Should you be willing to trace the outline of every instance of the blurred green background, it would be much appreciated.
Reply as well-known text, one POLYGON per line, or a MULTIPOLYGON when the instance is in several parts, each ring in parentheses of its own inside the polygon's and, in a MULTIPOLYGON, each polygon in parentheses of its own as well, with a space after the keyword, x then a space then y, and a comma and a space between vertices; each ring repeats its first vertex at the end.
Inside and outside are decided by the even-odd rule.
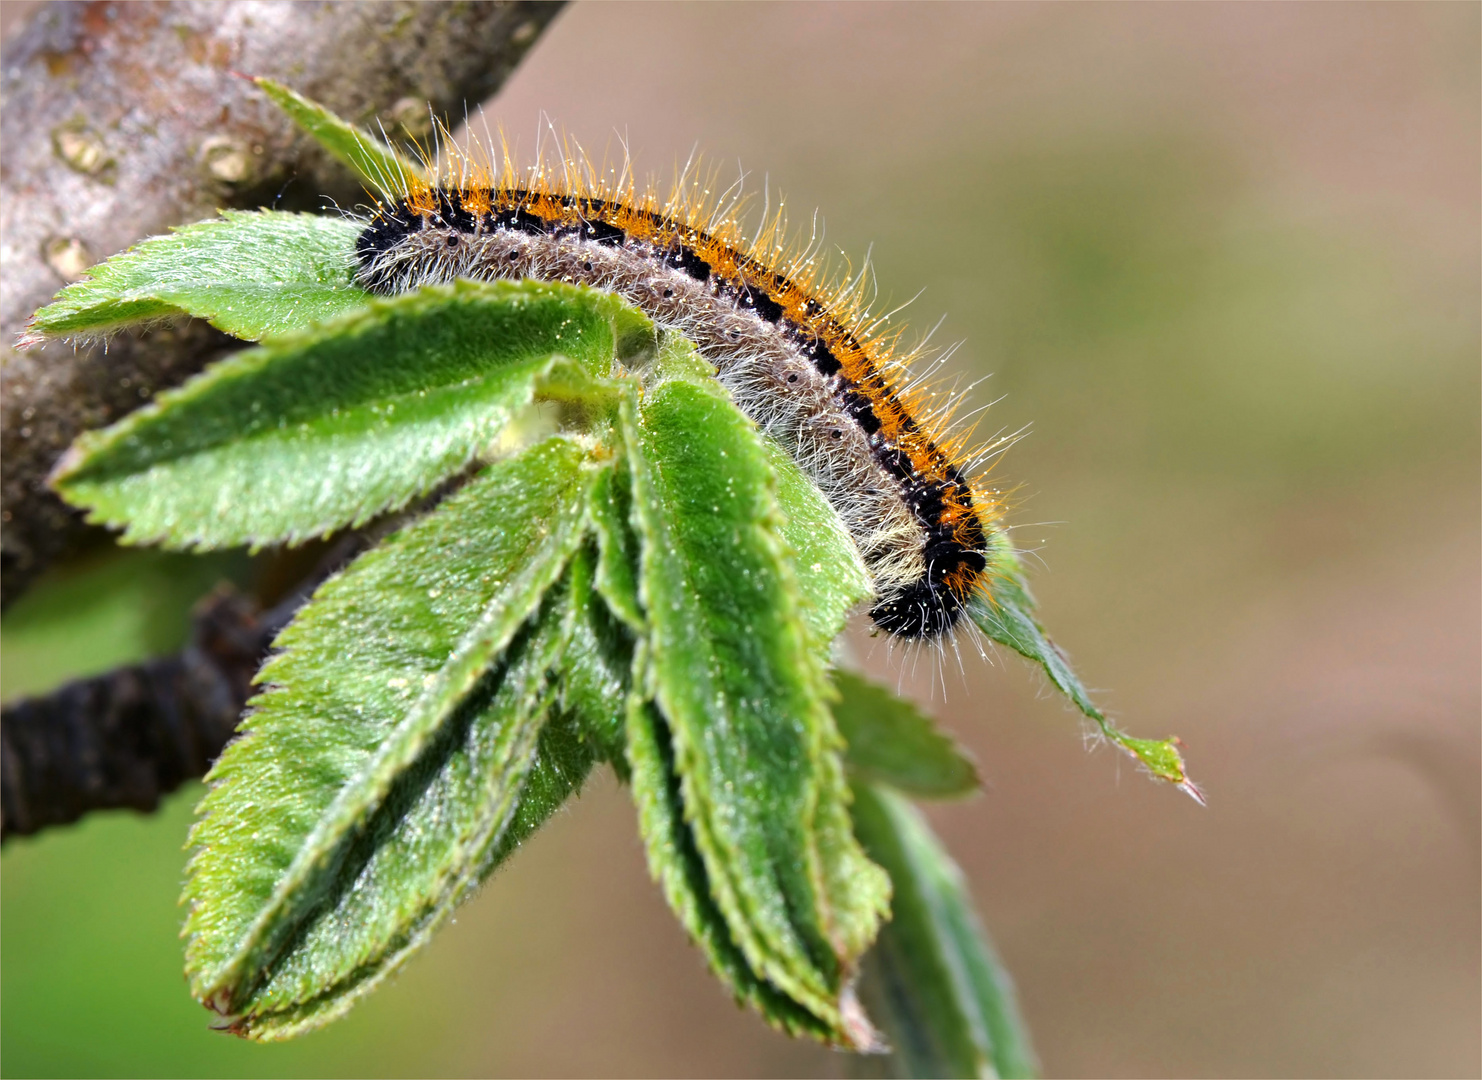
MULTIPOLYGON (((562 15, 486 113, 529 149, 542 112, 590 149, 625 141, 663 179, 693 148, 786 196, 800 226, 820 207, 831 244, 872 258, 890 306, 925 288, 905 317, 961 347, 952 365, 993 406, 982 430, 1033 428, 998 470, 1021 486, 1014 536, 1043 561, 1033 577, 1047 623, 1125 726, 1143 735, 1179 734, 1211 804, 1204 810, 1085 744, 1076 717, 1014 658, 947 660, 945 671, 857 634, 855 648, 873 669, 885 664, 979 755, 988 791, 931 815, 969 874, 1052 1075, 1476 1075, 1479 1068, 1479 760, 1479 9, 1476 4, 1350 5, 574 6, 562 15)), ((605 776, 526 847, 395 984, 329 1030, 285 1046, 252 1046, 212 1032, 181 978, 177 898, 194 789, 178 793, 157 816, 107 815, 4 848, 1 1045, 4 1075, 839 1075, 840 1057, 778 1036, 732 1006, 648 883, 627 795, 605 776)), ((8 613, 2 631, 5 699, 173 646, 190 600, 219 575, 250 575, 241 561, 96 554, 60 571, 8 613)))

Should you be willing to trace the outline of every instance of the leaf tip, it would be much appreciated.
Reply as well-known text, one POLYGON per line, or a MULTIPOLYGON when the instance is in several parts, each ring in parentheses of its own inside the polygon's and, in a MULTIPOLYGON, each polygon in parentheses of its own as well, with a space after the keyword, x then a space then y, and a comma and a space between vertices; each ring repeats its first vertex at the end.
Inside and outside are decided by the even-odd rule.
POLYGON ((211 1023, 212 1029, 235 1031, 244 1019, 235 1006, 232 993, 228 987, 219 985, 211 989, 197 990, 196 995, 199 1003, 217 1016, 211 1023))
POLYGON ((41 343, 46 340, 46 336, 38 327, 34 316, 27 323, 15 339, 14 346, 17 350, 23 351, 41 343))
POLYGON ((890 1053, 891 1047, 879 1030, 874 1026, 858 997, 853 981, 844 988, 839 1000, 839 1014, 842 1027, 849 1042, 849 1048, 857 1053, 876 1055, 890 1053))
MULTIPOLYGON (((1201 788, 1189 777, 1185 771, 1181 779, 1174 784, 1203 808, 1207 806, 1207 800, 1201 788)), ((1178 759, 1179 766, 1183 770, 1184 764, 1181 751, 1184 745, 1181 739, 1176 735, 1171 735, 1168 741, 1178 759)))
POLYGON ((75 440, 58 459, 46 478, 46 485, 63 497, 64 501, 70 501, 65 490, 67 481, 80 469, 86 457, 86 450, 78 443, 82 440, 75 440))
POLYGON ((1135 738, 1114 729, 1107 734, 1122 749, 1137 760, 1151 776, 1170 782, 1203 806, 1207 804, 1204 794, 1197 784, 1189 777, 1181 750, 1183 743, 1176 735, 1162 740, 1135 738))

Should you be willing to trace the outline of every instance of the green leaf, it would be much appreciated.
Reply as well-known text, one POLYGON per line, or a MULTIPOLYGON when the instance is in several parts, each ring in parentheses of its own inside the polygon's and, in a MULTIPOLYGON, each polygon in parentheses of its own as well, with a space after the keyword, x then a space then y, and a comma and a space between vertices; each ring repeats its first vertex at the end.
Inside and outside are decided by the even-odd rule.
POLYGON ((632 499, 631 477, 625 465, 619 464, 618 468, 604 474, 594 492, 591 507, 592 519, 601 545, 595 586, 615 616, 623 621, 634 634, 641 634, 647 631, 647 621, 638 596, 639 585, 637 577, 640 554, 639 542, 631 527, 632 499))
POLYGON ((604 376, 612 362, 624 308, 611 296, 562 285, 457 282, 374 303, 338 321, 237 354, 111 427, 81 436, 57 467, 52 482, 67 501, 88 508, 90 521, 124 528, 124 542, 203 548, 298 541, 365 521, 428 491, 469 464, 534 397, 540 377, 563 355, 604 376))
POLYGON ((834 1041, 861 1049, 873 1046, 873 1033, 848 990, 856 960, 873 939, 888 901, 888 881, 859 848, 850 830, 838 735, 827 707, 822 660, 799 610, 798 589, 780 529, 774 477, 758 433, 713 380, 681 370, 668 377, 661 348, 658 378, 638 405, 629 397, 621 411, 633 479, 634 519, 642 544, 640 590, 650 629, 651 693, 669 729, 683 806, 710 888, 732 938, 754 971, 825 1023, 834 1041))
POLYGON ((553 671, 568 643, 561 596, 551 594, 533 627, 516 636, 494 672, 486 676, 390 787, 349 836, 327 850, 335 868, 316 884, 313 909, 287 915, 292 937, 282 937, 223 1026, 245 1036, 268 1041, 293 1037, 333 1020, 382 983, 416 951, 482 879, 556 804, 570 778, 548 757, 541 762, 548 710, 554 696, 553 671), (544 765, 536 800, 527 806, 524 795, 531 772, 544 765))
POLYGON ((1002 967, 974 911, 962 874, 909 801, 885 788, 859 782, 855 786, 854 818, 858 833, 870 855, 888 870, 894 887, 893 917, 866 958, 860 993, 884 1027, 894 1049, 887 1058, 860 1063, 867 1069, 878 1062, 882 1074, 903 1077, 1027 1077, 1037 1075, 1037 1063, 1017 1007, 1011 979, 1002 967))
POLYGON ((85 277, 63 289, 54 301, 33 315, 18 343, 22 348, 48 338, 104 334, 130 324, 189 316, 207 319, 215 327, 241 339, 257 340, 327 321, 364 305, 370 297, 355 281, 355 243, 362 226, 352 221, 331 217, 263 210, 250 212, 225 210, 221 217, 178 228, 168 235, 150 238, 88 270, 85 277))
MULTIPOLYGON (((756 1008, 768 1022, 791 1035, 807 1034, 824 1041, 835 1039, 835 1027, 818 1017, 758 975, 734 941, 726 918, 714 898, 704 859, 698 850, 692 830, 686 825, 684 803, 673 762, 673 748, 669 730, 655 705, 636 692, 629 702, 627 749, 631 784, 650 869, 683 926, 704 953, 713 970, 739 1001, 756 1008)), ((648 673, 646 655, 640 653, 637 682, 646 682, 648 673)))
POLYGON ((1098 726, 1101 736, 1139 762, 1154 777, 1171 782, 1203 806, 1204 795, 1187 774, 1177 738, 1153 740, 1134 738, 1119 729, 1095 706, 1064 655, 1033 616, 1034 602, 1022 578, 1021 566, 1001 533, 990 557, 989 575, 990 587, 986 595, 979 593, 968 605, 968 615, 984 634, 1040 665, 1052 683, 1098 726))
POLYGON ((976 769, 964 751, 914 705, 874 683, 848 671, 836 670, 832 679, 840 697, 832 711, 847 746, 846 759, 850 772, 859 779, 886 784, 917 797, 937 798, 961 796, 975 792, 980 787, 976 769))
MULTIPOLYGON (((627 700, 630 691, 635 639, 632 628, 613 616, 612 610, 594 585, 600 574, 597 557, 589 543, 573 566, 573 637, 562 669, 560 689, 562 710, 572 718, 573 729, 581 740, 590 745, 590 755, 612 763, 621 775, 626 776, 625 735, 627 700)), ((609 486, 613 470, 604 468, 599 474, 589 506, 599 503, 609 486)))
POLYGON ((578 548, 595 468, 583 448, 554 437, 484 471, 434 511, 368 553, 322 587, 283 633, 259 677, 269 688, 255 700, 241 737, 218 760, 191 839, 187 964, 193 992, 243 1033, 278 1038, 331 1018, 419 942, 465 890, 509 817, 532 761, 546 705, 556 691, 548 674, 570 639, 570 616, 542 603, 578 548))
POLYGON ((826 652, 842 630, 848 613, 871 593, 871 580, 857 549, 839 517, 817 486, 807 477, 788 454, 770 438, 762 440, 769 464, 777 477, 776 498, 783 517, 779 532, 792 553, 802 601, 801 609, 816 644, 826 652))
POLYGON ((381 193, 402 192, 411 184, 426 183, 429 179, 427 171, 369 133, 346 122, 319 104, 269 78, 256 77, 251 80, 306 133, 381 193))
MULTIPOLYGON (((791 550, 802 601, 802 612, 816 641, 825 652, 841 631, 848 612, 870 595, 871 580, 856 546, 835 510, 782 447, 769 438, 761 441, 767 460, 776 477, 775 499, 782 514, 780 529, 783 540, 791 550)), ((661 365, 668 377, 684 377, 698 381, 713 380, 716 371, 686 338, 671 333, 663 340, 661 365)))
MULTIPOLYGON (((626 700, 632 653, 631 642, 612 647, 591 624, 606 610, 591 588, 595 558, 590 542, 575 554, 568 570, 563 655, 558 655, 551 671, 556 678, 556 708, 541 731, 537 753, 509 825, 479 876, 490 874, 580 788, 596 762, 622 757, 623 709, 626 700)), ((597 481, 611 472, 605 468, 598 471, 597 481)))

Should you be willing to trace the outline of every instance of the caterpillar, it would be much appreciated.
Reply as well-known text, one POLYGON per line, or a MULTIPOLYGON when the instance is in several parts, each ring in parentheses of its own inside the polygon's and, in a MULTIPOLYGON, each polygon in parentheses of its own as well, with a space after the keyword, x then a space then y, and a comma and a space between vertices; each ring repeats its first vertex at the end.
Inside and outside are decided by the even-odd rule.
POLYGON ((455 184, 403 178, 371 206, 356 244, 356 272, 361 285, 375 294, 393 294, 457 278, 561 281, 611 291, 695 344, 739 408, 788 452, 834 507, 857 546, 875 587, 869 614, 878 629, 902 639, 936 639, 951 631, 988 571, 988 542, 1001 514, 998 497, 969 478, 961 438, 947 435, 952 407, 928 409, 933 394, 911 376, 911 355, 901 355, 899 330, 885 332, 864 303, 864 274, 828 285, 810 244, 788 243, 782 210, 768 216, 748 240, 734 208, 685 171, 662 206, 652 185, 641 191, 626 167, 617 179, 567 155, 560 171, 538 168, 517 175, 506 152, 500 176, 463 158, 462 176, 455 184))

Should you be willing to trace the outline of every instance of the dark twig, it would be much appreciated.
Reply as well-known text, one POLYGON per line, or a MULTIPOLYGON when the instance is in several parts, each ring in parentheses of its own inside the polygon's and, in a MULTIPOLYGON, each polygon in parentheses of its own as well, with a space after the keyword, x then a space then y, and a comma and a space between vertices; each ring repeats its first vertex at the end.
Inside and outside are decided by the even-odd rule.
POLYGON ((186 781, 201 776, 234 732, 254 674, 277 628, 249 600, 228 587, 207 598, 197 610, 190 646, 175 655, 71 683, 49 696, 19 701, 0 715, 0 838, 30 834, 48 826, 72 822, 92 810, 119 808, 153 811, 160 798, 186 781))

